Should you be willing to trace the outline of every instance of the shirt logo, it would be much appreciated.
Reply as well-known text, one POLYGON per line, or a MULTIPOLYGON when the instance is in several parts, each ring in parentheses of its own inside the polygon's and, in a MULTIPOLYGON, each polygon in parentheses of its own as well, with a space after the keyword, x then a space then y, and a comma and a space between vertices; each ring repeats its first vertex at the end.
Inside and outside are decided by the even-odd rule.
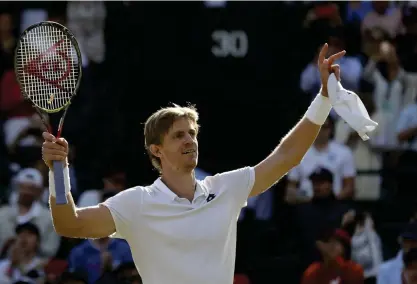
POLYGON ((217 196, 214 194, 209 194, 206 200, 208 202, 209 202, 215 198, 217 196))

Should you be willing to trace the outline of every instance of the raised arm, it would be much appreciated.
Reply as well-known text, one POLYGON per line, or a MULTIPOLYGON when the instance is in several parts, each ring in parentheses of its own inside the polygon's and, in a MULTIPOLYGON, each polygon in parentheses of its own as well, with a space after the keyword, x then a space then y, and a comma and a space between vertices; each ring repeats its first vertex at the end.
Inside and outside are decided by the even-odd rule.
MULTIPOLYGON (((54 227, 56 232, 62 236, 74 238, 99 238, 106 237, 114 233, 116 229, 112 216, 108 208, 101 204, 97 206, 82 208, 77 208, 70 192, 70 187, 68 167, 64 167, 64 174, 65 184, 68 200, 68 204, 62 205, 56 205, 55 198, 54 176, 50 170, 49 177, 50 205, 54 227)), ((68 143, 62 138, 57 139, 52 135, 48 133, 42 133, 45 140, 42 149, 42 154, 45 162, 52 170, 52 161, 66 161, 68 153, 68 143)))
POLYGON ((345 53, 345 51, 340 52, 331 56, 327 60, 325 56, 328 50, 328 46, 326 43, 320 52, 318 60, 318 67, 320 72, 322 87, 320 94, 314 100, 304 116, 287 135, 283 138, 281 142, 269 156, 261 162, 255 166, 255 183, 249 196, 255 196, 265 191, 286 174, 291 169, 300 163, 305 154, 313 143, 322 125, 325 121, 331 109, 331 105, 328 98, 327 89, 327 84, 328 78, 331 72, 335 73, 336 77, 340 80, 340 69, 338 65, 333 65, 334 61, 342 57, 345 53))

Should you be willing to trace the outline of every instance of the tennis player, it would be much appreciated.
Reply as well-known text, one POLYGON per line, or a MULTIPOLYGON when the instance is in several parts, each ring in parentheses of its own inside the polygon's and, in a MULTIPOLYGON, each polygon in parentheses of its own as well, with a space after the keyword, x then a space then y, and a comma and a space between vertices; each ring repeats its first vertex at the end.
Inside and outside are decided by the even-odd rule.
MULTIPOLYGON (((318 63, 322 84, 321 93, 317 95, 305 115, 285 137, 269 156, 254 167, 247 167, 205 178, 202 182, 195 179, 194 172, 198 158, 198 114, 194 108, 177 106, 161 109, 150 116, 145 125, 145 145, 153 165, 160 171, 160 177, 151 186, 137 186, 124 191, 96 206, 84 208, 76 208, 70 192, 68 166, 64 169, 65 188, 69 203, 65 205, 55 205, 54 174, 50 173, 50 200, 53 222, 57 233, 63 236, 75 238, 100 238, 110 236, 126 239, 130 246, 136 266, 146 284, 172 283, 177 284, 232 284, 234 273, 237 219, 249 196, 256 196, 269 188, 302 160, 306 152, 310 148, 332 107, 327 96, 327 81, 332 71, 340 81, 340 68, 332 63, 344 55, 344 51, 325 58, 329 47, 325 44, 320 52, 318 63)), ((44 133, 43 159, 52 170, 51 161, 67 161, 68 143, 62 138, 57 139, 49 133, 44 133)))

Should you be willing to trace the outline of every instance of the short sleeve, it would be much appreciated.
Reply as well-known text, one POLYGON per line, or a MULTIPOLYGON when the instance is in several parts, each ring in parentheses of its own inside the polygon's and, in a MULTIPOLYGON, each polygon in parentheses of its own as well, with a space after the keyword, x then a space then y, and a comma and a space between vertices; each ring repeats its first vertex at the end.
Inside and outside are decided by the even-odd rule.
POLYGON ((228 194, 232 194, 231 199, 235 201, 237 205, 241 208, 246 206, 247 200, 252 189, 254 185, 255 179, 255 171, 253 167, 245 167, 239 169, 218 174, 214 176, 208 177, 204 180, 205 185, 209 188, 210 191, 222 191, 217 194, 223 193, 228 194))
POLYGON ((129 189, 125 190, 112 197, 107 199, 103 204, 105 206, 109 209, 113 218, 116 228, 116 232, 110 237, 116 238, 127 239, 131 233, 133 224, 138 224, 140 211, 138 208, 142 202, 142 196, 143 190, 139 187, 129 189))
POLYGON ((350 149, 346 149, 346 151, 344 155, 344 158, 342 162, 342 169, 341 175, 343 178, 352 177, 356 176, 356 169, 354 157, 352 152, 350 149))

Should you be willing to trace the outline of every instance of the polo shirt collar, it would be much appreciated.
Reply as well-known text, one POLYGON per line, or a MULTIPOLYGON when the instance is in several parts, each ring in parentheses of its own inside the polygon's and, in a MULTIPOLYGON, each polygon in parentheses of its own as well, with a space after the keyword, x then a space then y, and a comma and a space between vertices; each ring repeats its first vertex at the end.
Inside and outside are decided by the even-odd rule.
MULTIPOLYGON (((171 191, 161 179, 162 178, 158 178, 154 183, 153 185, 160 191, 167 195, 171 201, 173 201, 178 198, 180 198, 180 197, 176 195, 173 191, 171 191)), ((196 180, 196 190, 194 195, 194 199, 195 199, 200 196, 205 195, 206 197, 207 193, 206 190, 201 186, 198 180, 196 180)))

